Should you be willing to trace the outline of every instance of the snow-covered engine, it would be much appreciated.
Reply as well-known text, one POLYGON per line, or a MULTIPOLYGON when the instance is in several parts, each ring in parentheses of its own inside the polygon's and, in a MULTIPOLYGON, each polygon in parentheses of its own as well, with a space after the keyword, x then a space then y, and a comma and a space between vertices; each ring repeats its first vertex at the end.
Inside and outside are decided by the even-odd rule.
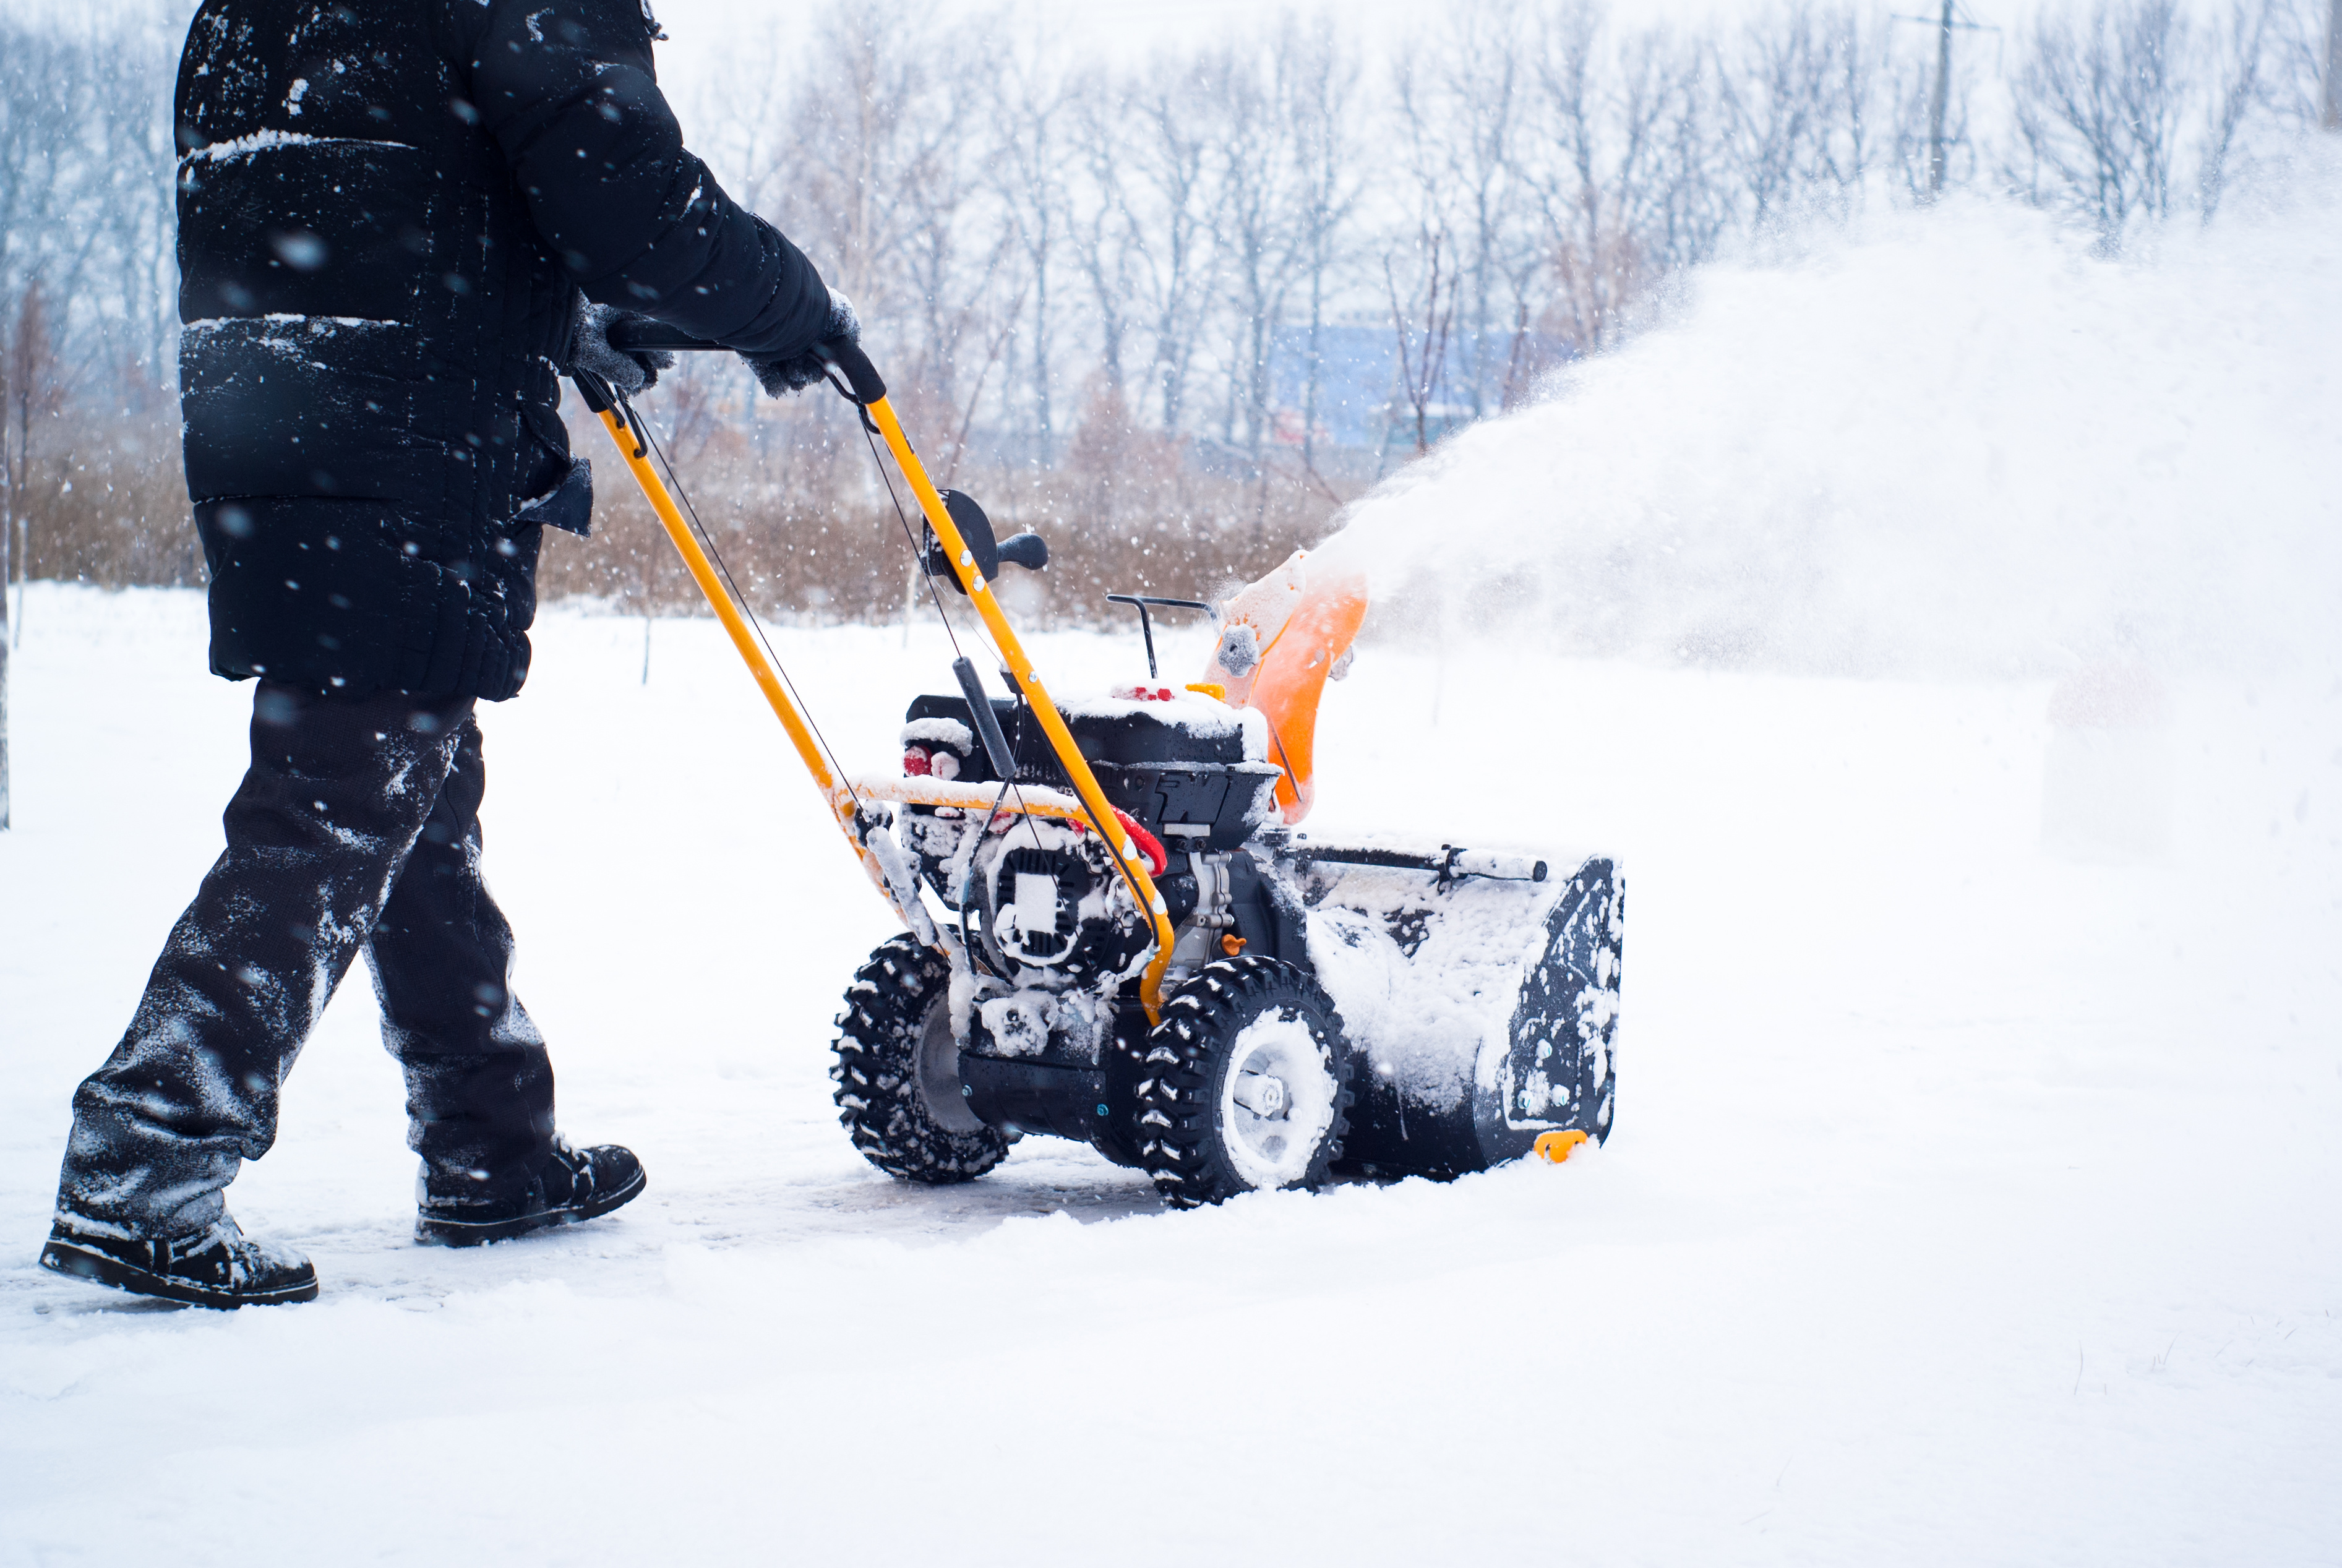
MULTIPOLYGON (((1113 1034, 1113 1001, 1145 964, 1152 936, 1106 847, 1086 824, 1018 814, 1011 807, 996 814, 978 809, 915 806, 900 821, 901 840, 942 904, 956 914, 974 970, 955 984, 955 1030, 968 1050, 981 1055, 1090 1066, 1113 1034)), ((983 777, 987 771, 967 726, 948 716, 915 717, 904 731, 906 770, 949 779, 983 777)))
POLYGON ((1004 980, 1051 989, 1121 975, 1146 954, 1150 934, 1106 849, 1086 825, 1028 816, 1002 817, 984 834, 975 854, 976 886, 981 890, 984 946, 1004 980))

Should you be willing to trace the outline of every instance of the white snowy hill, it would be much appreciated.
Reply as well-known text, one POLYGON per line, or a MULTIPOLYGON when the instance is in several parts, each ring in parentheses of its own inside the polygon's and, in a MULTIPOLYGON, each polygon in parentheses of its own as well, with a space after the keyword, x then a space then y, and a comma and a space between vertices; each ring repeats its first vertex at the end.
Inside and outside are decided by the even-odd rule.
MULTIPOLYGON (((1582 371, 1557 402, 1472 433, 1358 510, 1348 537, 1420 638, 1371 640, 1321 719, 1319 826, 1600 846, 1630 882, 1616 1134, 1570 1163, 1165 1213, 1143 1182, 1069 1144, 1026 1140, 992 1177, 949 1192, 897 1186, 861 1163, 834 1123, 825 1067, 836 995, 886 921, 712 624, 665 624, 646 687, 636 623, 548 614, 528 694, 489 714, 488 872, 521 936, 520 992, 554 1045, 565 1129, 641 1153, 650 1192, 609 1221, 477 1253, 415 1249, 399 1084, 363 984, 345 986, 286 1087, 280 1146, 229 1194, 246 1229, 308 1249, 325 1285, 315 1305, 226 1315, 170 1310, 61 1282, 34 1268, 74 1086, 116 1039, 160 939, 216 848, 249 694, 205 675, 200 596, 34 587, 15 673, 16 824, 0 856, 0 1562, 508 1562, 2310 1563, 2333 1560, 2342 1511, 2342 710, 2334 205, 2301 202, 2114 265, 2004 214, 1970 210, 1712 275, 1665 329, 1582 371)), ((781 651, 842 754, 886 758, 905 700, 948 682, 941 640, 889 627, 786 633, 781 651)), ((1041 638, 1043 667, 1140 672, 1136 638, 1041 638)))

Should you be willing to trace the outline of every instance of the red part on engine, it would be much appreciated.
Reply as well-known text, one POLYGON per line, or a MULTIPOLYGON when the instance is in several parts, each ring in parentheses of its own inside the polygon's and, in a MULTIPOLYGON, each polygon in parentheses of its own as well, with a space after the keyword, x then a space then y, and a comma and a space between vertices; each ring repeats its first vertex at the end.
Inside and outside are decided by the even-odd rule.
POLYGON ((1160 842, 1121 808, 1114 807, 1114 814, 1147 860, 1150 876, 1162 876, 1167 869, 1167 854, 1160 842))

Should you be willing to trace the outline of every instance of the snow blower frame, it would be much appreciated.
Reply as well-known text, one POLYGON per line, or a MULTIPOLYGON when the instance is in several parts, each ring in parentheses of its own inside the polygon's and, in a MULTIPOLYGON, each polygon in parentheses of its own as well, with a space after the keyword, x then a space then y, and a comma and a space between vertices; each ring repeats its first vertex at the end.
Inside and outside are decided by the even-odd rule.
MULTIPOLYGON (((841 1118, 864 1155, 890 1175, 936 1183, 980 1176, 1024 1134, 1065 1135, 1147 1173, 1176 1206, 1216 1202, 1248 1190, 1318 1186, 1332 1174, 1455 1175, 1536 1152, 1555 1162, 1609 1130, 1624 901, 1612 863, 1586 856, 1568 878, 1549 877, 1547 861, 1457 849, 1314 844, 1291 829, 1309 809, 1316 696, 1343 664, 1366 605, 1363 581, 1309 581, 1303 554, 1225 605, 1132 595, 1156 678, 1150 606, 1211 611, 1223 628, 1206 683, 1129 688, 1103 702, 1053 699, 993 590, 1002 565, 1044 566, 1047 546, 1029 534, 1001 541, 972 498, 934 485, 859 346, 837 340, 822 345, 831 384, 853 406, 892 495, 881 440, 926 523, 923 541, 896 499, 907 543, 956 652, 960 638, 935 583, 947 582, 974 607, 1013 697, 993 699, 964 651, 953 662, 958 694, 916 698, 908 711, 901 776, 848 775, 837 765, 648 427, 625 395, 591 373, 570 372, 780 722, 865 871, 907 929, 876 950, 846 994, 833 1071, 841 1118)), ((621 350, 720 348, 645 323, 613 334, 621 350)))

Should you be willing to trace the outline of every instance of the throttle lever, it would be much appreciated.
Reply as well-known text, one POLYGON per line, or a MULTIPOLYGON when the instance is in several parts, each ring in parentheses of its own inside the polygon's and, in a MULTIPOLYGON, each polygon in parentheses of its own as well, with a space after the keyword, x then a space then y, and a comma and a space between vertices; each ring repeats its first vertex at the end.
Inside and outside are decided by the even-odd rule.
MULTIPOLYGON (((952 523, 961 535, 975 571, 988 584, 996 579, 1003 563, 1037 571, 1046 565, 1050 555, 1045 539, 1027 531, 997 543, 990 519, 972 496, 956 490, 945 490, 938 493, 952 523)), ((923 564, 927 574, 944 579, 965 595, 966 592, 955 564, 946 554, 940 539, 931 538, 923 564)))

